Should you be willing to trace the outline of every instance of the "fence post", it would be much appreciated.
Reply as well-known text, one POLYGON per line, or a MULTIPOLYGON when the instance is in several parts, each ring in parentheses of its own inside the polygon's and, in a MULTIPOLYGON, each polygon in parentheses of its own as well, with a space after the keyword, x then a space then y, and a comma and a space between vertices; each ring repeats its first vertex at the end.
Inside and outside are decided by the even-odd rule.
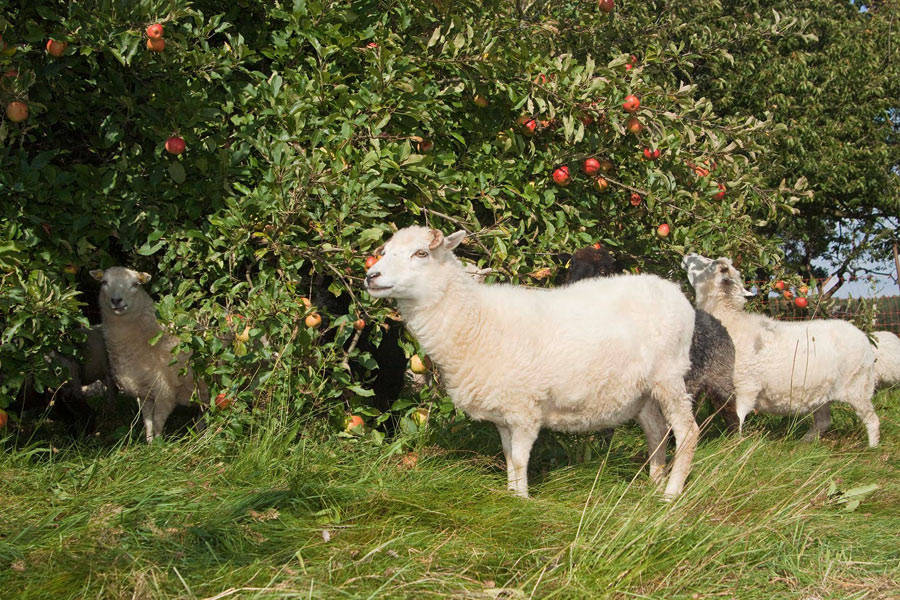
POLYGON ((898 283, 898 286, 900 286, 900 253, 898 253, 898 242, 895 241, 893 245, 893 252, 895 265, 895 269, 896 279, 898 283))

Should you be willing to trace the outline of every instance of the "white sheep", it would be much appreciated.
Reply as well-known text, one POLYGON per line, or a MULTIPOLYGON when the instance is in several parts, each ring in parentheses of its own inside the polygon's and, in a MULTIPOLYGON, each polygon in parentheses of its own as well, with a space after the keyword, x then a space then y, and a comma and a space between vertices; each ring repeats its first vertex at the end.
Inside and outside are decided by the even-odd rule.
POLYGON ((767 316, 744 311, 747 296, 753 295, 744 288, 741 275, 726 257, 713 260, 690 253, 681 262, 696 293, 696 305, 719 319, 732 337, 735 347, 735 402, 740 431, 747 414, 754 410, 781 415, 803 415, 813 412, 814 422, 804 439, 813 439, 831 426, 829 402, 838 401, 849 403, 867 429, 869 444, 873 448, 879 441, 879 421, 871 403, 875 382, 873 349, 865 334, 848 322, 840 320, 815 320, 800 322, 779 322, 767 316))
POLYGON ((464 240, 465 232, 460 231, 446 237, 439 231, 422 227, 400 229, 383 248, 381 260, 367 271, 366 290, 375 298, 394 298, 407 326, 440 369, 448 391, 456 406, 473 418, 493 422, 499 431, 507 466, 508 488, 527 498, 527 466, 532 445, 542 427, 571 432, 584 432, 614 426, 635 417, 644 430, 650 450, 650 474, 659 483, 664 476, 666 423, 670 423, 676 439, 677 450, 665 493, 670 499, 680 493, 688 473, 699 435, 684 382, 694 324, 694 310, 676 285, 651 275, 627 276, 587 280, 563 288, 540 290, 507 285, 481 285, 470 277, 452 251, 464 240))
MULTIPOLYGON (((91 271, 91 276, 101 282, 99 298, 105 343, 113 378, 124 393, 137 399, 140 406, 148 443, 162 435, 165 422, 176 405, 189 405, 195 388, 193 374, 187 362, 187 357, 184 353, 173 363, 172 349, 179 343, 175 337, 165 334, 153 345, 149 342, 162 331, 156 315, 153 301, 141 286, 150 281, 151 275, 122 267, 113 267, 108 269, 91 271)), ((197 387, 201 399, 208 401, 208 390, 201 381, 197 387)))
POLYGON ((876 387, 880 389, 900 384, 900 337, 888 331, 877 331, 873 334, 876 339, 877 346, 875 350, 875 363, 876 387))

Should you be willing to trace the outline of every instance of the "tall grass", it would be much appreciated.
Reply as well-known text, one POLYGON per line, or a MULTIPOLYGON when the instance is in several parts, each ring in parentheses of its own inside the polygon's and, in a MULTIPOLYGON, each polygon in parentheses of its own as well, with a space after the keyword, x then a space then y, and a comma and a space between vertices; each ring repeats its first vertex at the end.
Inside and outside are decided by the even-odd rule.
POLYGON ((802 443, 797 427, 783 420, 757 417, 743 440, 710 433, 703 438, 686 492, 673 503, 664 503, 642 468, 645 451, 638 428, 620 427, 598 455, 582 464, 553 467, 547 454, 533 456, 532 500, 522 500, 505 493, 505 475, 495 432, 477 423, 412 440, 416 462, 363 440, 316 435, 311 426, 277 415, 239 441, 226 443, 214 430, 147 446, 130 440, 113 446, 75 444, 55 452, 39 445, 0 453, 0 597, 21 599, 264 598, 896 598, 900 593, 900 556, 896 537, 900 527, 900 392, 876 397, 882 420, 882 447, 866 450, 864 430, 849 411, 836 410, 834 430, 817 443, 802 443), (850 512, 844 493, 868 484, 879 485, 850 512))

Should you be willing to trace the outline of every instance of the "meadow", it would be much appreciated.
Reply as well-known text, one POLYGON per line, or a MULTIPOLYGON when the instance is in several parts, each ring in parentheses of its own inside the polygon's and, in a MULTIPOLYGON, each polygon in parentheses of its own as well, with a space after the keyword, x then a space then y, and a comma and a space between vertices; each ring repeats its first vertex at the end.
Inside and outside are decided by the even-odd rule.
POLYGON ((533 453, 530 501, 508 495, 498 436, 490 426, 461 419, 427 429, 398 443, 377 445, 370 438, 328 434, 313 415, 303 419, 273 410, 248 436, 228 441, 214 427, 202 433, 183 432, 146 446, 138 432, 110 445, 103 437, 56 447, 45 441, 7 439, 0 455, 0 597, 21 599, 294 598, 898 598, 900 589, 900 390, 879 392, 874 401, 881 417, 882 446, 867 450, 863 428, 849 409, 835 408, 835 427, 815 444, 799 441, 807 422, 754 415, 742 440, 723 434, 713 425, 706 427, 684 495, 668 505, 647 478, 645 444, 636 425, 619 427, 611 436, 573 437, 542 435, 533 453))

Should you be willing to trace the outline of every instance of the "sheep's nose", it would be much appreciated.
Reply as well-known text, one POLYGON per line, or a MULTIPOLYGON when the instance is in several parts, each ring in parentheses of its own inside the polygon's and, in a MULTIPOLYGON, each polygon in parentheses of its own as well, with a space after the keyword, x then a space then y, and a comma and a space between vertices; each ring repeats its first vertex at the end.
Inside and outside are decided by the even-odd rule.
POLYGON ((110 299, 110 303, 112 307, 120 307, 123 303, 123 299, 120 297, 111 297, 110 299))
POLYGON ((366 284, 368 285, 375 279, 376 279, 381 276, 381 275, 380 271, 377 271, 373 272, 367 273, 366 278, 366 284))

